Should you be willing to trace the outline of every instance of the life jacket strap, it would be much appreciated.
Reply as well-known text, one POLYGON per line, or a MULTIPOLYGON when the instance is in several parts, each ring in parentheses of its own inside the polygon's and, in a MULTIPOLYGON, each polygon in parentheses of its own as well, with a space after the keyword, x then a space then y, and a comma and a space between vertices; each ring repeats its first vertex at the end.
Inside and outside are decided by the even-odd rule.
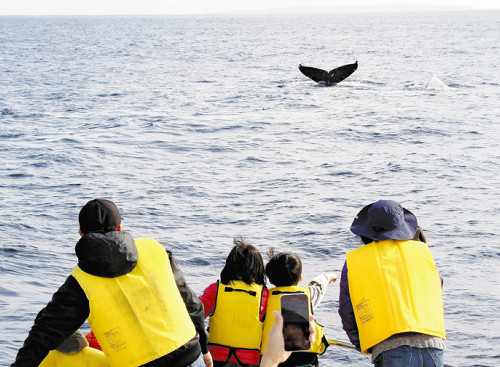
POLYGON ((258 294, 255 291, 239 289, 238 288, 234 288, 226 286, 224 290, 224 292, 243 292, 247 293, 251 296, 255 296, 254 297, 258 294))

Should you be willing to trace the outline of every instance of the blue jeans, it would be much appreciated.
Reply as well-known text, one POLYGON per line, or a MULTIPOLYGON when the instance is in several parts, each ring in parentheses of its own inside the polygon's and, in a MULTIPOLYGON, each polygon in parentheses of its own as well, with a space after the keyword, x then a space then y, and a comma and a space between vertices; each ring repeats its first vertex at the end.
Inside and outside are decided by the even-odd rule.
POLYGON ((201 353, 200 355, 197 360, 196 360, 191 364, 188 366, 186 367, 205 367, 205 364, 203 359, 203 355, 201 353))
POLYGON ((432 348, 415 348, 407 346, 402 346, 382 353, 375 359, 375 367, 443 367, 444 365, 443 350, 432 348))

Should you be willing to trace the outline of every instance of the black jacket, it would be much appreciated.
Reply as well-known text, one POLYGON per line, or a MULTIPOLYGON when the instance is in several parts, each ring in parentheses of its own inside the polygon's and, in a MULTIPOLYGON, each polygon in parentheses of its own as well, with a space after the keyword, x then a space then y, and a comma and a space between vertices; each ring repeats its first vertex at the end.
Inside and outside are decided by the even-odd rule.
MULTIPOLYGON (((65 282, 53 296, 51 301, 40 311, 30 332, 22 347, 19 351, 15 362, 11 367, 38 366, 50 350, 54 349, 82 325, 90 314, 89 303, 83 290, 75 278, 70 275, 65 282)), ((79 267, 86 272, 97 276, 111 278, 123 275, 129 272, 136 266, 138 257, 137 250, 132 236, 125 231, 103 233, 93 233, 85 235, 78 241, 75 248, 79 267)), ((170 262, 178 288, 197 331, 198 336, 183 346, 169 354, 147 364, 148 367, 158 366, 181 367, 188 365, 198 357, 200 352, 207 353, 208 334, 205 329, 203 304, 187 284, 183 275, 170 251, 166 250, 169 256, 170 262)))

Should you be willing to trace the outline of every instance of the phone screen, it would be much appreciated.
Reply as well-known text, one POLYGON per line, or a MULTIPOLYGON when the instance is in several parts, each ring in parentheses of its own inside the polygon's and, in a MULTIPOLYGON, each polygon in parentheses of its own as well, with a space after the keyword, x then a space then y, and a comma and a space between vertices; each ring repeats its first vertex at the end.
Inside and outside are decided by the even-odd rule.
POLYGON ((309 301, 307 295, 303 293, 295 293, 293 294, 283 294, 280 299, 281 303, 281 311, 283 318, 283 330, 285 349, 286 351, 309 350, 311 346, 309 340, 309 301))

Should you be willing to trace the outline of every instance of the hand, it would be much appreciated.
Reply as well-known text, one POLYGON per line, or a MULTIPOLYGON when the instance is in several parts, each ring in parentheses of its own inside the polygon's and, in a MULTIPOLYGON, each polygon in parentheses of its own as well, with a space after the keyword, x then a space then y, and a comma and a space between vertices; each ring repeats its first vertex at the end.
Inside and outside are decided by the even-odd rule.
MULTIPOLYGON (((272 311, 275 318, 275 322, 270 331, 268 337, 268 344, 261 361, 260 367, 275 367, 288 359, 292 352, 284 350, 283 325, 283 317, 278 311, 272 311)), ((314 343, 316 336, 315 328, 313 323, 314 319, 314 315, 310 315, 309 322, 310 320, 309 327, 310 334, 309 339, 311 343, 314 343)))
POLYGON ((316 330, 315 326, 313 322, 315 320, 315 316, 314 315, 310 315, 309 318, 309 333, 310 331, 309 340, 312 346, 314 343, 316 339, 316 330))
POLYGON ((292 353, 284 350, 283 325, 283 318, 281 314, 276 311, 272 311, 275 318, 275 321, 268 335, 268 344, 266 349, 262 357, 260 367, 274 367, 278 365, 278 364, 287 360, 292 353))
POLYGON ((207 354, 203 354, 203 359, 206 366, 207 367, 213 367, 213 360, 211 355, 210 352, 205 353, 207 354))

